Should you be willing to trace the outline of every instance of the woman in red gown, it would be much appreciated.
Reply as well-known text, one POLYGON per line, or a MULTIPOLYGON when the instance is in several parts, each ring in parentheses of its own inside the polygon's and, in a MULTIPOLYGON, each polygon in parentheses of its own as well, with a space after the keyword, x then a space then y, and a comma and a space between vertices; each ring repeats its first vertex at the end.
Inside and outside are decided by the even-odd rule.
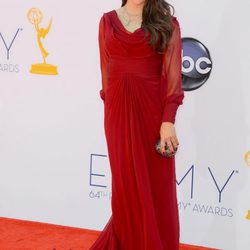
MULTIPOLYGON (((168 14, 169 19, 155 19, 156 15, 163 15, 163 11, 170 10, 169 5, 163 0, 125 0, 119 10, 121 14, 124 9, 130 14, 134 8, 138 13, 139 5, 146 14, 150 12, 153 17, 147 16, 143 18, 142 26, 133 31, 126 29, 117 10, 112 10, 103 14, 99 24, 99 43, 102 80, 102 87, 100 94, 104 104, 104 126, 112 177, 112 196, 111 200, 112 214, 104 229, 89 250, 179 250, 179 218, 177 202, 175 167, 175 157, 164 157, 155 150, 156 139, 161 139, 161 152, 164 153, 164 144, 166 143, 172 151, 176 150, 179 143, 174 128, 176 112, 184 97, 181 78, 181 69, 182 65, 181 54, 182 47, 179 22, 175 16, 168 14), (143 24, 153 27, 157 27, 153 20, 161 21, 161 27, 173 27, 169 37, 167 49, 160 53, 149 44, 151 33, 146 37, 143 24), (169 20, 169 23, 162 23, 163 20, 169 20)), ((160 34, 157 44, 161 43, 160 34)))

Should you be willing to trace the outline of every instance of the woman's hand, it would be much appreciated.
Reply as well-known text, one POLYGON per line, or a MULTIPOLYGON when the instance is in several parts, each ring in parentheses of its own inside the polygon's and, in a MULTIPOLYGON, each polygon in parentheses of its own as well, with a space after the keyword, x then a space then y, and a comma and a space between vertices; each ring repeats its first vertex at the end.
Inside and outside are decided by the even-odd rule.
POLYGON ((165 152, 164 145, 165 147, 165 142, 166 142, 168 146, 171 153, 171 154, 175 152, 176 151, 179 144, 178 137, 177 139, 175 128, 173 123, 169 122, 162 122, 160 130, 160 138, 161 144, 160 142, 161 149, 161 153, 165 152))

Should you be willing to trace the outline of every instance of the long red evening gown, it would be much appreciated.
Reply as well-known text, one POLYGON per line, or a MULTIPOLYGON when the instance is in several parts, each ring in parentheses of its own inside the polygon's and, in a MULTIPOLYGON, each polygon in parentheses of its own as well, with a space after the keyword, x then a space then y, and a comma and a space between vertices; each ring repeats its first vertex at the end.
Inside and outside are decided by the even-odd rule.
POLYGON ((100 94, 104 104, 104 126, 112 177, 112 195, 111 200, 112 214, 108 222, 95 243, 91 246, 90 250, 179 250, 179 218, 177 202, 175 167, 175 158, 163 157, 157 153, 154 147, 156 141, 160 136, 160 126, 163 121, 175 122, 176 112, 184 97, 181 78, 181 44, 180 27, 176 17, 173 17, 174 30, 170 42, 169 50, 163 54, 157 53, 147 42, 149 38, 144 39, 145 30, 141 27, 132 32, 127 31, 121 22, 115 9, 102 14, 99 25, 99 39, 100 59, 102 78, 102 88, 100 94))

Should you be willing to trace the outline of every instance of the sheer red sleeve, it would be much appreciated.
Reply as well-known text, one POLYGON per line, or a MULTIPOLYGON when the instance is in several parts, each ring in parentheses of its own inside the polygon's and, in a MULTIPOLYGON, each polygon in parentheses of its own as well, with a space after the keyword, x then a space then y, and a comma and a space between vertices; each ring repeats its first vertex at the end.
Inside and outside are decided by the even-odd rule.
POLYGON ((98 37, 99 47, 100 63, 101 75, 102 83, 102 87, 99 91, 100 96, 103 101, 105 102, 105 96, 107 83, 108 69, 108 62, 109 58, 108 54, 106 50, 105 43, 105 19, 103 14, 99 22, 99 33, 98 37))
POLYGON ((163 106, 162 122, 172 122, 174 125, 177 110, 179 105, 183 103, 184 96, 184 92, 182 88, 182 50, 181 35, 179 23, 176 17, 173 17, 173 23, 174 27, 172 37, 171 37, 168 49, 164 52, 163 58, 161 78, 161 83, 163 106))

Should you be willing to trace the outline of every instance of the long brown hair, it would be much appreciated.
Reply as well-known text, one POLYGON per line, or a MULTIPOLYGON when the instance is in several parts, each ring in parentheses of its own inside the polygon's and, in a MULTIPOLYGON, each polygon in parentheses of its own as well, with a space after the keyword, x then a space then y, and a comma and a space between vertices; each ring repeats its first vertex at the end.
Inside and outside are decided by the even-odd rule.
MULTIPOLYGON (((164 51, 167 47, 173 31, 172 18, 175 10, 173 6, 164 0, 146 0, 143 8, 142 17, 142 27, 146 32, 146 36, 148 35, 148 31, 151 35, 151 38, 149 44, 160 53, 164 51), (159 33, 161 37, 160 44, 157 44, 159 33), (173 11, 173 14, 171 15, 170 7, 173 11)), ((122 0, 122 4, 121 7, 127 3, 127 0, 122 0)))

